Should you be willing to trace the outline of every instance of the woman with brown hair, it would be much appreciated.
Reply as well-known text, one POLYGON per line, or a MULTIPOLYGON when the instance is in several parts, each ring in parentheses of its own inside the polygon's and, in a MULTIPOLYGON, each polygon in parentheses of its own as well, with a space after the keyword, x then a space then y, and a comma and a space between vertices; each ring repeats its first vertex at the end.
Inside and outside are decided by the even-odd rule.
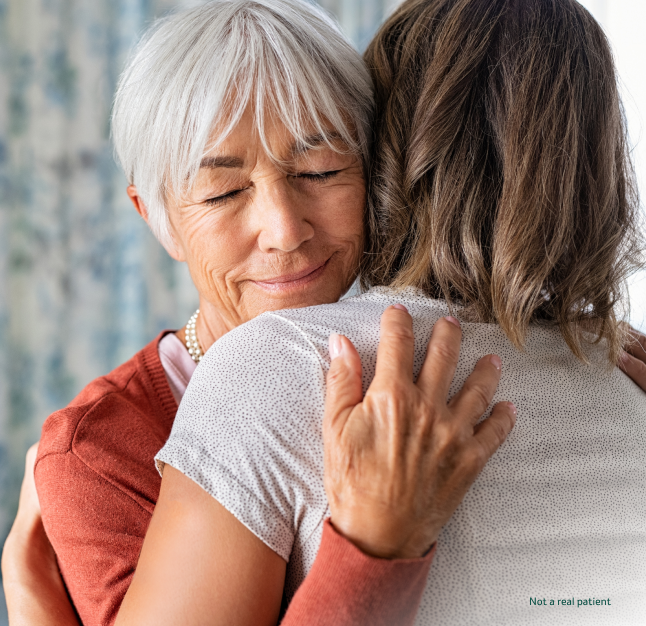
POLYGON ((587 331, 606 341, 611 362, 617 361, 622 342, 622 327, 617 323, 623 282, 642 262, 643 241, 638 230, 639 202, 633 177, 611 50, 599 25, 575 0, 491 1, 427 1, 407 2, 382 29, 365 54, 376 88, 377 114, 371 193, 370 248, 364 257, 363 280, 365 285, 416 286, 430 295, 462 306, 462 314, 480 322, 496 322, 519 349, 531 322, 556 324, 574 355, 584 359, 587 331))
MULTIPOLYGON (((388 448, 384 476, 394 467, 406 476, 424 465, 425 451, 465 451, 459 468, 467 476, 491 450, 482 423, 458 421, 436 412, 404 427, 370 411, 388 386, 389 370, 376 362, 382 312, 400 316, 399 349, 392 357, 409 372, 409 380, 392 382, 391 397, 416 402, 428 368, 421 366, 433 323, 451 312, 462 320, 462 350, 452 386, 436 390, 458 407, 465 399, 457 391, 480 353, 499 354, 506 366, 494 399, 509 398, 519 410, 514 430, 479 475, 461 504, 450 491, 415 497, 420 518, 442 501, 453 514, 427 517, 416 533, 401 535, 392 549, 411 557, 423 555, 437 540, 437 550, 417 617, 417 624, 643 624, 646 619, 646 394, 615 368, 625 333, 620 323, 623 279, 642 264, 643 242, 611 52, 600 27, 575 0, 408 0, 387 21, 365 54, 376 86, 377 116, 369 195, 369 242, 361 273, 367 293, 340 303, 265 314, 225 335, 208 353, 188 387, 169 440, 156 459, 165 470, 159 504, 118 623, 145 623, 145 607, 169 605, 159 590, 192 570, 197 585, 207 570, 220 581, 215 522, 191 539, 216 548, 198 559, 181 554, 179 547, 192 526, 178 521, 176 509, 206 522, 209 501, 195 505, 188 494, 196 483, 219 502, 218 532, 241 538, 234 548, 244 554, 258 538, 270 549, 252 565, 255 572, 286 562, 285 592, 288 600, 313 564, 328 515, 342 532, 346 518, 335 513, 343 503, 353 520, 362 516, 349 505, 359 489, 388 511, 402 494, 373 467, 374 449, 388 448), (399 302, 410 312, 388 308, 399 302)), ((226 592, 242 603, 248 596, 278 607, 284 587, 248 574, 249 562, 226 568, 226 592)), ((457 467, 449 462, 427 475, 429 489, 457 467)), ((186 623, 199 622, 197 606, 186 623)))

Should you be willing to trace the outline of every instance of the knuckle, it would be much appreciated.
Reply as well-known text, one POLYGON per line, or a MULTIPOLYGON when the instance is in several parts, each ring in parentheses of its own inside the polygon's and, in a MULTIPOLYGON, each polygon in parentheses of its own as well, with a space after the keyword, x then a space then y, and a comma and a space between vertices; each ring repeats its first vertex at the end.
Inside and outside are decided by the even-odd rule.
MULTIPOLYGON (((505 425, 502 420, 493 420, 490 425, 490 427, 494 435, 495 442, 498 447, 503 443, 506 438, 509 431, 505 425)), ((508 415, 505 420, 510 424, 510 418, 508 415)))
POLYGON ((480 446, 470 446, 461 449, 457 452, 458 458, 455 467, 456 473, 464 478, 469 479, 479 472, 484 463, 482 460, 482 455, 483 453, 480 446))
POLYGON ((434 425, 433 430, 433 435, 436 447, 440 453, 444 456, 450 455, 454 453, 457 447, 455 426, 451 422, 441 421, 434 425))
POLYGON ((328 392, 338 387, 342 383, 344 382, 348 374, 342 364, 335 361, 328 371, 326 378, 326 385, 328 389, 328 392))
POLYGON ((404 381, 394 379, 390 381, 385 391, 393 400, 399 403, 407 400, 410 395, 410 389, 408 384, 404 381))
POLYGON ((388 339, 398 342, 410 343, 414 342, 414 336, 413 332, 412 327, 406 325, 400 324, 389 327, 385 333, 388 339))
POLYGON ((480 382, 472 382, 467 384, 465 390, 469 397, 473 402, 476 411, 481 414, 485 412, 491 401, 492 394, 487 386, 480 382))
POLYGON ((374 391, 370 391, 370 402, 376 411, 392 419, 397 419, 402 415, 406 414, 406 408, 407 390, 405 390, 403 385, 393 382, 386 387, 382 387, 374 391))
POLYGON ((447 361, 452 362, 457 360, 458 356, 458 351, 449 343, 445 341, 438 341, 430 343, 429 350, 432 356, 432 357, 446 362, 447 361))
POLYGON ((488 461, 491 455, 489 451, 484 445, 479 445, 470 449, 470 466, 471 470, 475 472, 479 472, 484 466, 488 461))

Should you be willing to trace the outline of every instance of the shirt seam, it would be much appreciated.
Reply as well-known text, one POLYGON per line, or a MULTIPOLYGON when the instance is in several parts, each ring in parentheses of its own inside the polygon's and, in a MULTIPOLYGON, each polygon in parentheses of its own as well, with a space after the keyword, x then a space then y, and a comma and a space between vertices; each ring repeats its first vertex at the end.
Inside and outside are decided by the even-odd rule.
POLYGON ((74 449, 74 442, 81 424, 87 417, 90 412, 94 410, 106 399, 113 395, 125 392, 132 381, 139 372, 136 368, 129 377, 121 389, 108 392, 103 395, 90 406, 86 410, 83 415, 78 421, 71 434, 70 440, 66 450, 49 452, 38 458, 34 470, 42 460, 50 456, 70 454, 90 470, 94 474, 113 486, 116 489, 125 495, 139 506, 143 510, 148 512, 140 502, 116 483, 104 476, 80 457, 74 449))
MULTIPOLYGON (((69 442, 64 451, 54 451, 48 452, 38 457, 35 466, 43 459, 52 455, 71 453, 81 460, 73 449, 74 442, 81 424, 86 418, 88 414, 96 409, 104 400, 113 395, 123 393, 131 382, 137 371, 135 370, 129 377, 121 389, 110 391, 102 395, 84 410, 82 415, 78 420, 71 433, 69 438, 69 442)), ((78 408, 76 407, 65 407, 68 408, 78 408)), ((61 409, 64 411, 67 409, 61 409)))

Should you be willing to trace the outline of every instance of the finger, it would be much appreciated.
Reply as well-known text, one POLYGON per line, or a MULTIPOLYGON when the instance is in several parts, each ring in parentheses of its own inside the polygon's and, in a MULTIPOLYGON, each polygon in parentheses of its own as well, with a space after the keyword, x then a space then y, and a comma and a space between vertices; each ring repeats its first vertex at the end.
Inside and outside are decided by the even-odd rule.
POLYGON ((455 416, 468 421, 472 425, 476 423, 486 411, 493 398, 500 379, 502 366, 500 358, 496 355, 489 355, 480 359, 460 390, 449 402, 449 407, 455 416))
POLYGON ((502 402, 495 405, 490 416, 479 424, 474 429, 474 439, 477 444, 480 451, 480 459, 481 469, 488 461, 506 439, 516 423, 517 410, 513 403, 509 402, 502 402))
POLYGON ((38 442, 30 447, 26 454, 25 465, 25 472, 21 487, 19 503, 20 512, 29 515, 40 515, 40 506, 35 484, 34 469, 38 448, 38 442))
POLYGON ((394 305, 386 309, 381 317, 380 334, 374 383, 378 385, 402 380, 413 384, 414 339, 411 316, 403 305, 394 305))
POLYGON ((629 337, 624 348, 627 352, 640 361, 646 363, 646 336, 630 326, 628 332, 629 337))
POLYGON ((38 440, 35 444, 31 445, 26 454, 26 473, 30 473, 33 475, 34 466, 37 457, 39 442, 38 440))
POLYGON ((425 360, 417 380, 417 386, 425 395, 438 402, 446 403, 450 387, 454 377, 459 357, 462 334, 458 320, 452 317, 439 319, 434 326, 427 348, 425 360))
POLYGON ((625 352, 624 351, 620 357, 619 365, 620 369, 626 373, 642 390, 646 391, 646 363, 632 355, 625 352))
POLYGON ((343 428, 344 423, 352 408, 362 401, 363 396, 362 389, 362 367, 359 355, 352 343, 344 336, 332 334, 329 339, 330 355, 332 359, 330 368, 327 374, 324 425, 324 430, 328 428, 343 428))

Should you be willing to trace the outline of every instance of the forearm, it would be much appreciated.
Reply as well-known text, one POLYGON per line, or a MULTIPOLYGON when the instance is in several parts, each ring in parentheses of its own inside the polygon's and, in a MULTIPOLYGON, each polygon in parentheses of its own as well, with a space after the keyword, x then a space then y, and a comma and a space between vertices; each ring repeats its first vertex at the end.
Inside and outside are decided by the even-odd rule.
POLYGON ((280 626, 362 626, 366 624, 373 626, 405 626, 413 624, 426 583, 427 577, 435 549, 423 558, 387 560, 366 555, 335 531, 330 522, 326 520, 321 545, 316 560, 309 574, 295 595, 280 626))
POLYGON ((51 545, 46 535, 40 518, 24 520, 18 516, 4 546, 2 557, 2 573, 10 626, 79 626, 80 623, 70 602, 56 564, 56 559, 51 545))

